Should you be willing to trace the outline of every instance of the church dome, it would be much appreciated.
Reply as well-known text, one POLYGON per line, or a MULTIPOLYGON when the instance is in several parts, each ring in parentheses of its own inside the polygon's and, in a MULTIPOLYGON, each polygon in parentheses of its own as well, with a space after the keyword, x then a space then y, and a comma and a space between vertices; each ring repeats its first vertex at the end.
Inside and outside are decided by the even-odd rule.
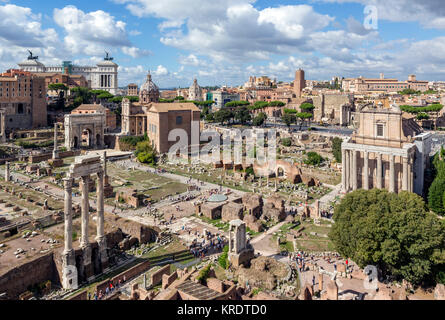
POLYGON ((189 100, 201 101, 202 99, 202 89, 198 84, 197 79, 194 79, 194 81, 192 85, 189 89, 189 100))
POLYGON ((148 92, 149 93, 153 91, 159 91, 159 89, 156 84, 152 81, 151 75, 150 72, 147 76, 147 80, 146 81, 141 87, 140 91, 144 91, 144 90, 148 92))
POLYGON ((158 86, 152 81, 152 78, 150 73, 148 73, 146 82, 141 86, 140 91, 140 102, 145 103, 155 102, 159 102, 160 93, 159 90, 158 86))

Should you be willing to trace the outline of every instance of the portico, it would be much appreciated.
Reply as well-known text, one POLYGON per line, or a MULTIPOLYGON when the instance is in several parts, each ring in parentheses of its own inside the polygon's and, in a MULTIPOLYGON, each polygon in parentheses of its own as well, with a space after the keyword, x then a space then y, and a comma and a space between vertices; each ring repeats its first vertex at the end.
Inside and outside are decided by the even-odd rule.
POLYGON ((368 190, 374 188, 383 189, 387 189, 391 192, 397 193, 401 191, 406 191, 413 192, 414 182, 414 177, 412 169, 416 152, 414 143, 406 145, 402 148, 395 148, 374 146, 350 143, 348 138, 342 145, 342 156, 344 168, 342 178, 343 190, 346 192, 354 191, 358 189, 368 190))
POLYGON ((368 190, 373 188, 386 189, 390 192, 397 193, 403 191, 414 192, 422 196, 424 189, 424 171, 428 167, 431 148, 431 133, 424 133, 411 116, 404 114, 397 106, 393 105, 389 108, 383 108, 371 104, 362 106, 356 114, 356 129, 352 136, 344 140, 342 144, 342 161, 343 165, 342 180, 343 191, 346 193, 360 189, 368 190))

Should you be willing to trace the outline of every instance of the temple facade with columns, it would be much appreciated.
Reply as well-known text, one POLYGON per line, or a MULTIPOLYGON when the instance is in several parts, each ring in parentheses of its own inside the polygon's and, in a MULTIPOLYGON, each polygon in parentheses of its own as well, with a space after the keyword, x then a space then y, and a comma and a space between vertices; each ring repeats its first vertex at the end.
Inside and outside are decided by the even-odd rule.
POLYGON ((424 190, 424 172, 429 165, 432 137, 431 133, 424 133, 411 116, 405 115, 396 105, 389 108, 378 108, 373 105, 367 105, 360 108, 355 117, 357 128, 351 137, 346 139, 342 145, 342 161, 343 165, 342 182, 344 193, 360 189, 368 190, 373 188, 384 189, 397 193, 404 191, 412 192, 422 195, 424 190))

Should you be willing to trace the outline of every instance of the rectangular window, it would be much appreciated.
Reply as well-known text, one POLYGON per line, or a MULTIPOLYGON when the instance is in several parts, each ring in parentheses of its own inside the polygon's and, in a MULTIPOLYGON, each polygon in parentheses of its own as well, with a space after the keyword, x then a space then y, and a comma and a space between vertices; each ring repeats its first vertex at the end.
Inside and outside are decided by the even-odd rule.
POLYGON ((181 125, 183 123, 183 119, 182 116, 177 116, 176 119, 176 123, 177 125, 181 125))
POLYGON ((384 135, 384 128, 383 124, 377 124, 377 137, 383 137, 384 135))

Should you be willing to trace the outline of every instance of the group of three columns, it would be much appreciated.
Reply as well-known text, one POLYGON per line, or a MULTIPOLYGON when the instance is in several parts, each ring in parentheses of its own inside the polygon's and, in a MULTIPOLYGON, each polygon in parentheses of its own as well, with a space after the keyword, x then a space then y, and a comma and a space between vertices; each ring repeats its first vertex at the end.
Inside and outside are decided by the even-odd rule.
MULTIPOLYGON (((73 186, 74 178, 70 175, 64 179, 64 203, 65 221, 63 263, 67 274, 64 274, 64 288, 69 289, 74 289, 77 285, 77 279, 72 279, 77 277, 78 272, 87 279, 91 279, 94 275, 94 268, 92 258, 92 253, 91 244, 89 241, 89 213, 90 209, 89 198, 89 189, 90 175, 81 176, 79 185, 81 193, 81 229, 80 248, 82 251, 82 263, 76 267, 76 256, 73 247, 73 227, 72 206, 73 186), (71 271, 71 279, 68 275, 71 271)), ((96 222, 97 228, 97 234, 95 239, 98 247, 98 259, 102 271, 108 268, 108 261, 106 240, 104 232, 104 185, 106 173, 106 160, 101 160, 104 161, 103 171, 96 172, 97 176, 97 218, 96 222)), ((106 158, 105 152, 102 159, 106 158)))

